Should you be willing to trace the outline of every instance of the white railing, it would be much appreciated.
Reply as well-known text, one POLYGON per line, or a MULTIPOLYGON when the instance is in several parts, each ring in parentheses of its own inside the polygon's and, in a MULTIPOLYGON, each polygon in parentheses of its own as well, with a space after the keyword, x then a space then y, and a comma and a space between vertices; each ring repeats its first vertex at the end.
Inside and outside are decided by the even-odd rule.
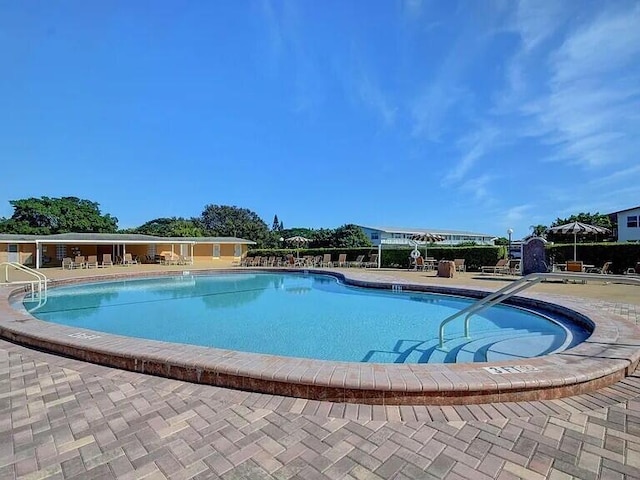
POLYGON ((502 302, 518 293, 535 285, 545 280, 569 280, 582 281, 591 280, 611 282, 633 285, 640 285, 640 277, 617 275, 589 274, 583 273, 532 273, 479 300, 468 307, 448 317, 442 321, 439 327, 439 348, 444 350, 444 329, 445 325, 458 318, 465 315, 464 333, 466 338, 470 338, 469 329, 470 317, 482 310, 502 302))
POLYGON ((36 298, 36 290, 39 299, 46 298, 48 278, 43 273, 16 262, 0 262, 0 267, 4 267, 5 272, 4 277, 4 282, 8 284, 23 284, 30 285, 31 295, 32 300, 36 298), (9 281, 9 267, 25 273, 29 276, 34 277, 34 280, 25 280, 9 281))

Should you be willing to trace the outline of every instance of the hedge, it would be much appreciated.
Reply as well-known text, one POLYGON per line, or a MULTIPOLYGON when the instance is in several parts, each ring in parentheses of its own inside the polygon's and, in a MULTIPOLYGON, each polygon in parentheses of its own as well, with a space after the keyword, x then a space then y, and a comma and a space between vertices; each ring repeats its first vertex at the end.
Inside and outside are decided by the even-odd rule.
MULTIPOLYGON (((625 273, 628 268, 633 268, 640 259, 640 244, 636 243, 577 243, 577 260, 583 261, 583 263, 601 267, 608 261, 613 262, 611 269, 613 273, 620 274, 625 273)), ((571 244, 555 244, 546 246, 547 256, 549 263, 563 263, 568 260, 573 260, 574 254, 574 246, 572 242, 571 244)))
MULTIPOLYGON (((465 258, 465 267, 469 270, 479 270, 482 265, 495 265, 499 259, 505 257, 506 249, 502 246, 489 246, 439 247, 428 247, 427 255, 438 260, 453 260, 457 258, 465 258)), ((358 255, 365 255, 365 261, 370 255, 378 252, 377 247, 360 247, 358 248, 337 248, 295 249, 255 249, 249 251, 249 256, 273 256, 282 257, 288 254, 307 256, 323 255, 327 253, 332 253, 332 260, 337 260, 339 253, 347 253, 347 261, 354 261, 358 255)), ((410 263, 410 254, 412 247, 404 248, 397 247, 393 248, 382 248, 381 266, 385 268, 408 268, 410 263)), ((424 246, 420 250, 424 256, 424 246)))
MULTIPOLYGON (((577 247, 577 258, 587 264, 591 264, 599 267, 608 261, 613 262, 612 271, 619 274, 626 272, 627 268, 634 267, 640 260, 640 244, 634 243, 579 243, 577 247)), ((453 260, 457 258, 464 258, 466 269, 470 271, 479 271, 481 266, 490 265, 495 265, 500 258, 504 258, 506 254, 506 246, 467 246, 457 247, 429 246, 427 253, 429 257, 433 257, 437 260, 453 260)), ((377 247, 362 247, 358 248, 330 248, 300 249, 298 252, 300 256, 308 255, 313 256, 331 253, 334 262, 340 253, 347 253, 347 261, 354 261, 358 255, 365 255, 365 261, 370 255, 378 252, 377 247)), ((410 261, 410 254, 412 247, 382 248, 381 266, 387 268, 408 268, 410 261)), ((546 246, 548 263, 563 263, 567 260, 573 260, 573 244, 550 244, 546 246)), ((296 254, 296 248, 285 249, 256 249, 249 252, 249 256, 276 256, 280 257, 290 254, 296 254)), ((424 256, 424 247, 420 247, 420 251, 424 256)))

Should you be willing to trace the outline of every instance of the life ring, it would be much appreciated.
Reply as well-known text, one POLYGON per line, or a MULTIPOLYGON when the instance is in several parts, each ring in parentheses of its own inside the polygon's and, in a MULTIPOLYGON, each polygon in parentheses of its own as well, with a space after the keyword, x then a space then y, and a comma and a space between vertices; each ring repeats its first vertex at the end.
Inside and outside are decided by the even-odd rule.
POLYGON ((421 256, 421 254, 419 250, 415 249, 413 251, 412 249, 410 256, 414 259, 416 259, 421 256))

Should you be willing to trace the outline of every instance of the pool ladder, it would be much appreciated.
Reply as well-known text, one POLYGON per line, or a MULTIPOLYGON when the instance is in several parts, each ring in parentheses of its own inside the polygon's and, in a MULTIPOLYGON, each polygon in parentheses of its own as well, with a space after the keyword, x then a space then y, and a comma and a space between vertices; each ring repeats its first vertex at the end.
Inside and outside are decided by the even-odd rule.
POLYGON ((442 321, 439 327, 439 348, 444 350, 444 327, 452 321, 464 315, 464 333, 466 338, 470 338, 469 329, 470 319, 473 314, 502 302, 518 293, 531 287, 545 280, 577 280, 581 281, 592 280, 611 282, 632 285, 640 285, 640 277, 635 277, 619 275, 588 274, 580 273, 532 273, 488 295, 462 310, 453 314, 442 321))

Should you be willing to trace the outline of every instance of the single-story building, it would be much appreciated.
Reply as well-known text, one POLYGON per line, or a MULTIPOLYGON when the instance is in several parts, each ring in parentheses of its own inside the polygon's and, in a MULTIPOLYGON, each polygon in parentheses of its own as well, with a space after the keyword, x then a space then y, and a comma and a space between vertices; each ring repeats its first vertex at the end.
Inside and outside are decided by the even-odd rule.
POLYGON ((30 235, 0 234, 0 262, 15 262, 39 268, 53 266, 60 266, 63 258, 68 257, 97 255, 100 260, 105 253, 111 254, 113 259, 123 258, 128 252, 142 261, 154 261, 158 255, 167 252, 189 258, 193 264, 209 264, 213 266, 227 266, 239 261, 246 255, 249 245, 255 245, 254 241, 231 237, 158 237, 149 235, 131 234, 82 233, 66 233, 53 235, 30 235))
POLYGON ((406 228, 386 227, 375 227, 358 225, 370 239, 373 245, 377 246, 381 244, 413 245, 410 240, 413 235, 428 233, 437 234, 442 236, 446 239, 437 245, 458 245, 464 243, 474 242, 479 245, 494 245, 495 236, 490 234, 462 231, 439 229, 406 228))
POLYGON ((625 242, 630 241, 635 242, 640 241, 640 206, 639 206, 607 214, 612 222, 613 223, 617 223, 617 231, 613 233, 616 235, 618 242, 625 242))

